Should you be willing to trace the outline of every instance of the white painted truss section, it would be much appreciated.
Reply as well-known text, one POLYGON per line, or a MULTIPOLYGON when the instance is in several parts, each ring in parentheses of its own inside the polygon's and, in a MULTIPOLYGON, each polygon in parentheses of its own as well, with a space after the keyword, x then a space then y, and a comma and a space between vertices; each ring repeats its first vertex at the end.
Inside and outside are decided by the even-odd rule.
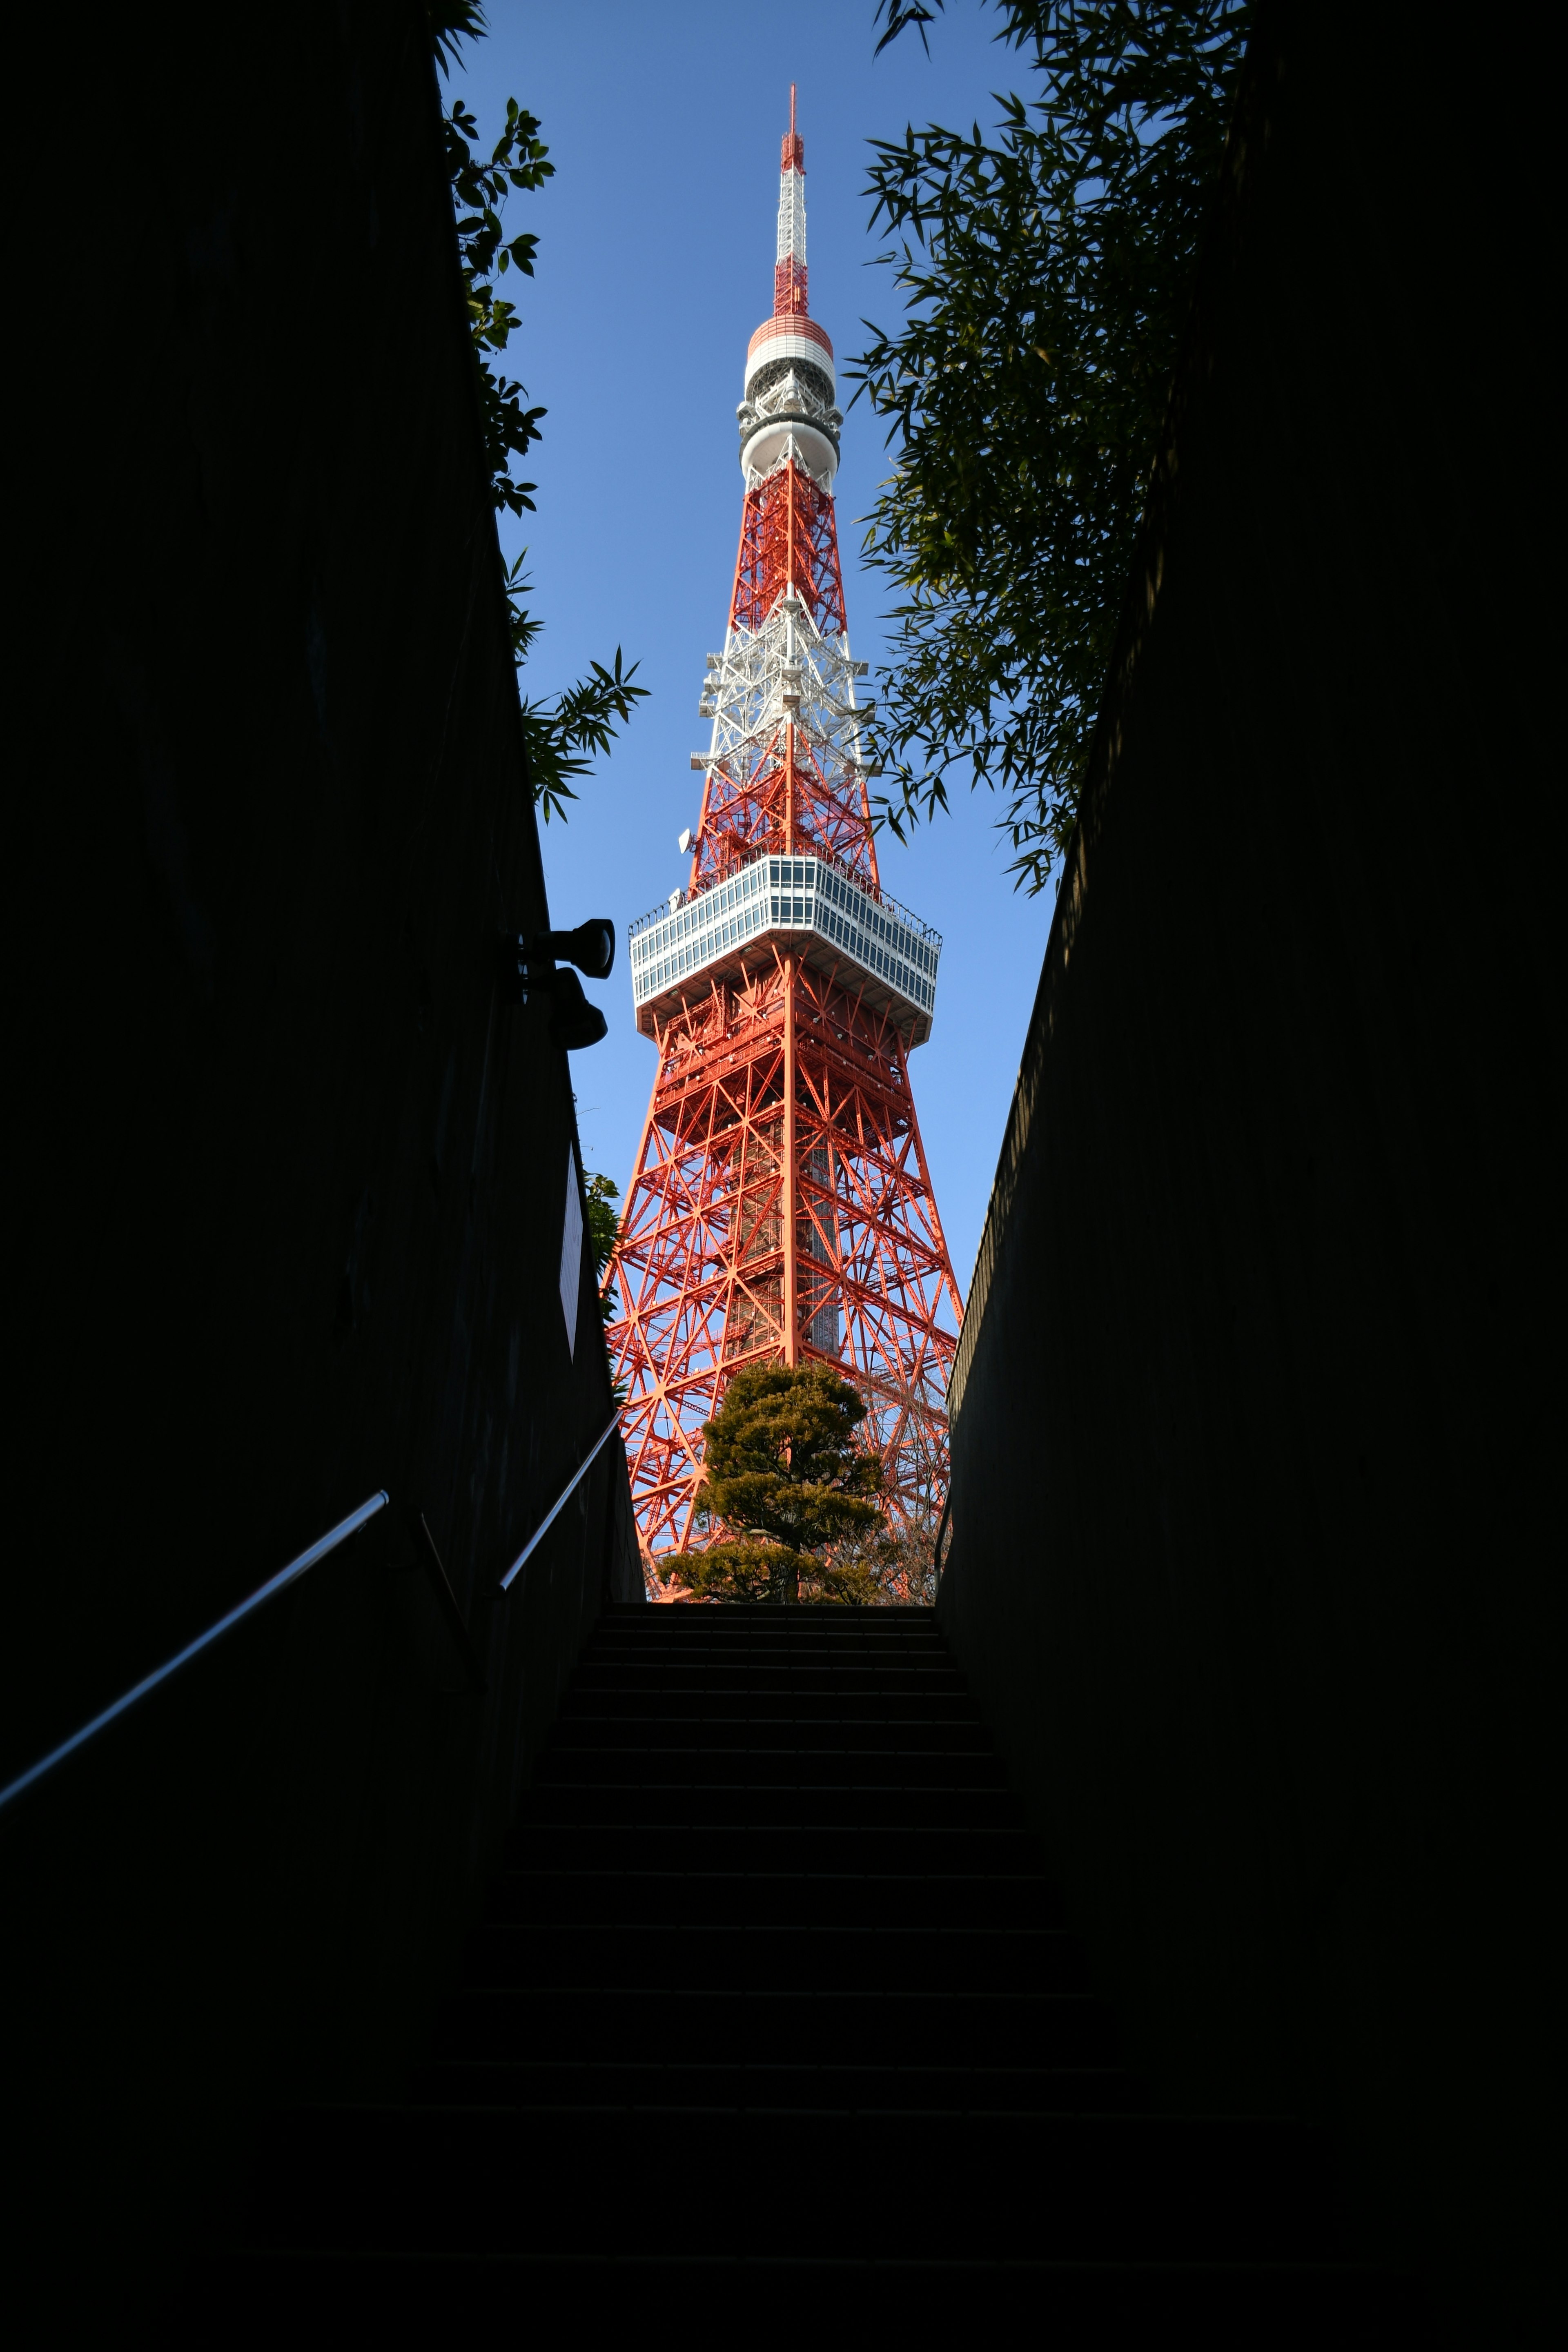
POLYGON ((777 237, 777 261, 783 262, 792 257, 803 265, 806 259, 805 189, 804 173, 793 166, 782 172, 777 237))
POLYGON ((709 752, 693 763, 701 767, 721 766, 739 788, 776 756, 777 733, 787 720, 795 723, 798 748, 810 752, 826 775, 869 772, 860 730, 875 705, 857 702, 857 679, 864 670, 851 659, 847 635, 823 636, 800 600, 784 595, 760 629, 731 628, 722 655, 710 655, 698 716, 713 720, 709 752))
MULTIPOLYGON (((846 982, 892 1019, 912 1046, 931 1034, 941 940, 937 933, 831 856, 761 852, 735 875, 672 899, 631 927, 630 957, 634 1002, 644 1031, 703 993, 712 979, 742 976, 772 961, 775 938, 825 969, 847 962, 846 982)), ((847 636, 822 636, 800 600, 785 596, 760 629, 733 628, 721 655, 710 655, 699 715, 712 719, 710 751, 692 758, 698 769, 720 768, 741 792, 776 768, 784 725, 794 724, 797 760, 809 756, 822 775, 858 785, 868 768, 860 730, 875 705, 857 700, 857 680, 865 667, 852 659, 847 636)))

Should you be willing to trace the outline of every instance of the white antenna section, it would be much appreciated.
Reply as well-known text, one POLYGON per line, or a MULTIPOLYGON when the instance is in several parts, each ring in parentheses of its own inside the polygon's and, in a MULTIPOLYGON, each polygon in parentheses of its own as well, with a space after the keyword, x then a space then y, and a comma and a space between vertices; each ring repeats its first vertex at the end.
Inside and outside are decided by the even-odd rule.
POLYGON ((782 172, 778 219, 776 260, 780 263, 792 258, 804 265, 806 259, 806 226, 805 175, 793 166, 782 172))

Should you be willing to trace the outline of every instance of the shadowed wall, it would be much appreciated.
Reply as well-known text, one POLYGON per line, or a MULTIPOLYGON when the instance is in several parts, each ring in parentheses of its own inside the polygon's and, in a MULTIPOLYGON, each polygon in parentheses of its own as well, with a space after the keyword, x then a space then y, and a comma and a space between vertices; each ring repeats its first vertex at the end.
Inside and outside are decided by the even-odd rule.
POLYGON ((26 595, 6 876, 11 1386, 3 1780, 207 1625, 375 1488, 426 1511, 484 1667, 475 1692, 404 1527, 390 1515, 0 1823, 6 1894, 7 2076, 18 2128, 23 2233, 80 2232, 88 2181, 93 2236, 157 2263, 221 2219, 233 2115, 279 2090, 393 2086, 602 1597, 641 1598, 623 1456, 614 1440, 507 1600, 496 1582, 611 1413, 608 1375, 586 1252, 569 1336, 559 1284, 574 1102, 542 1006, 497 1003, 493 947, 502 922, 547 922, 423 10, 413 5, 111 16, 71 56, 72 131, 30 114, 21 144, 37 214, 16 293, 13 560, 26 595), (91 319, 62 349, 61 270, 91 319))
POLYGON ((1451 2315, 1479 2294, 1491 2329, 1548 2232, 1530 2115, 1557 2034, 1549 1997, 1546 1790, 1560 1784, 1559 1518, 1548 1491, 1561 1444, 1561 794, 1547 635, 1551 540, 1542 522, 1540 308, 1521 282, 1543 192, 1517 59, 1439 49, 1406 17, 1289 7, 1264 16, 1102 717, 1084 824, 1063 885, 952 1383, 955 1531, 941 1616, 1052 1847, 1145 2060, 1172 2100, 1301 2108, 1334 2119, 1370 2246, 1428 2268, 1451 2315))

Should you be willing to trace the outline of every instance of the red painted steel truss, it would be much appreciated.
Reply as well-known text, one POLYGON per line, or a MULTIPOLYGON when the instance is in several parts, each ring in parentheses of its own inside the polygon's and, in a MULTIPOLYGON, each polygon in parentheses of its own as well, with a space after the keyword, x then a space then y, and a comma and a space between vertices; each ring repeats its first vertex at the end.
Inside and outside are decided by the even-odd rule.
POLYGON ((714 1412, 730 1372, 749 1362, 825 1360, 837 1364, 870 1407, 864 1432, 881 1457, 892 1525, 932 1532, 947 1482, 946 1392, 962 1310, 935 1204, 899 1034, 863 1005, 844 968, 833 977, 778 952, 772 969, 738 989, 719 984, 659 1033, 660 1066, 610 1277, 616 1314, 610 1331, 611 1360, 629 1398, 622 1418, 642 1541, 654 1557, 692 1547, 701 1459, 700 1424, 714 1412))
POLYGON ((858 772, 846 767, 829 768, 790 724, 781 724, 761 746, 754 761, 732 772, 726 765, 710 770, 698 833, 697 874, 699 884, 721 882, 749 860, 763 843, 778 848, 788 840, 796 852, 820 850, 873 886, 877 879, 865 790, 858 772))
POLYGON ((822 635, 842 633, 847 628, 834 500, 793 458, 746 492, 731 618, 731 625, 759 628, 792 583, 822 635))
MULTIPOLYGON (((856 964, 773 933, 742 981, 696 974, 690 992, 654 1021, 660 1062, 607 1283, 615 1313, 608 1335, 614 1370, 628 1398, 621 1415, 645 1559, 700 1548, 701 1432, 736 1367, 755 1362, 827 1361, 838 1366, 869 1407, 861 1433, 881 1458, 890 1528, 929 1549, 949 1480, 946 1395, 962 1312, 916 1118, 902 1035, 888 1016, 865 1003, 856 964)), ((762 852, 826 852, 879 890, 864 779, 856 766, 826 767, 792 719, 781 719, 772 738, 709 773, 690 886, 700 893, 762 852)), ((834 502, 791 458, 746 495, 731 625, 757 630, 792 589, 825 635, 845 629, 834 502)))
POLYGON ((795 315, 804 316, 808 314, 808 266, 791 256, 775 266, 773 313, 776 318, 795 315))

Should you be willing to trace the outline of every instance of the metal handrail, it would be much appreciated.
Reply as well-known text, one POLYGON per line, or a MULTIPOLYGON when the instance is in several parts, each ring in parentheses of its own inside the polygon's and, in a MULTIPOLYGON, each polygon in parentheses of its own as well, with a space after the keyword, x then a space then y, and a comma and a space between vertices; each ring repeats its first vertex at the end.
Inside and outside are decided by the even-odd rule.
POLYGON ((211 1627, 1 1790, 1 1809, 257 1609, 263 1605, 354 1533, 388 1505, 389 1496, 384 1489, 367 1500, 211 1627))
POLYGON ((952 1490, 951 1483, 939 1520, 933 1549, 933 1558, 936 1578, 939 1584, 943 1571, 942 1545, 944 1534, 951 1526, 952 1511, 952 1490))
MULTIPOLYGON (((271 1600, 387 1507, 391 1496, 381 1489, 166 1663, 147 1676, 0 1790, 1 1810, 255 1611, 271 1600)), ((484 1680, 463 1619, 423 1514, 410 1515, 438 1582, 437 1593, 475 1688, 483 1691, 484 1680)), ((618 1424, 618 1409, 598 1437, 500 1582, 500 1590, 508 1591, 618 1424)))
POLYGON ((517 1558, 500 1580, 500 1591, 507 1591, 582 1479, 618 1423, 619 1407, 617 1408, 547 1515, 541 1522, 517 1558))
POLYGON ((460 1608, 423 1512, 410 1508, 404 1513, 409 1530, 424 1555, 430 1583, 473 1692, 483 1694, 487 1688, 487 1680, 460 1608))

